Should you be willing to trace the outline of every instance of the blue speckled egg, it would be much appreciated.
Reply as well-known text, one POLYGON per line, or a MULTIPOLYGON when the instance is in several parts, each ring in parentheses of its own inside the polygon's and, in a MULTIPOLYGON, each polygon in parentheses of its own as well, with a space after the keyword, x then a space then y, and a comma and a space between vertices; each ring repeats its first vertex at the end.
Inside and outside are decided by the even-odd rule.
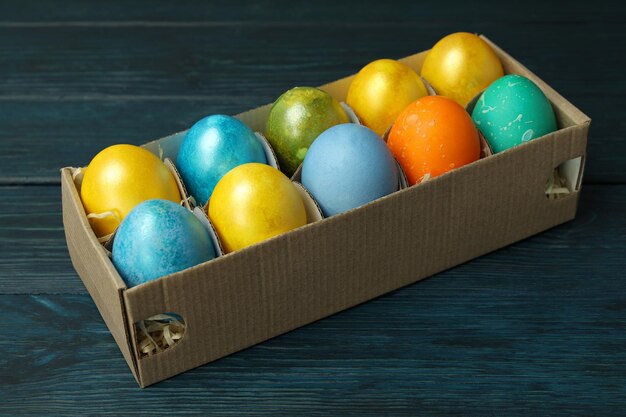
POLYGON ((498 79, 489 86, 480 97, 472 113, 472 118, 478 128, 485 137, 494 153, 500 152, 557 130, 557 121, 550 102, 538 86, 528 79, 520 75, 512 74, 498 79))
POLYGON ((203 118, 193 125, 184 138, 179 150, 176 165, 187 189, 199 205, 203 205, 208 201, 217 182, 229 171, 237 166, 250 162, 267 163, 263 147, 260 141, 252 130, 240 121, 232 117, 224 115, 214 115, 203 118))
POLYGON ((152 199, 137 205, 124 219, 115 234, 112 251, 112 260, 119 273, 126 283, 130 287, 182 270, 215 258, 216 252, 208 231, 196 217, 187 209, 173 202, 160 199, 152 199))
POLYGON ((367 127, 354 124, 340 124, 328 129, 318 136, 309 149, 303 163, 301 179, 304 186, 311 192, 327 217, 355 208, 398 190, 398 170, 395 160, 383 140, 373 131, 367 127))

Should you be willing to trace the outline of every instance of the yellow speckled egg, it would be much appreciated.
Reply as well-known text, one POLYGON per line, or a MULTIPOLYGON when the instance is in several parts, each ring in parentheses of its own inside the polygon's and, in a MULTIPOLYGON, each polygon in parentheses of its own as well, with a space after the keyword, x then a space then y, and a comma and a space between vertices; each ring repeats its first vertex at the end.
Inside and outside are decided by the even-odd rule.
POLYGON ((179 203, 182 199, 173 175, 167 167, 157 156, 142 148, 131 145, 122 144, 111 146, 103 150, 94 157, 85 171, 81 188, 81 198, 91 225, 97 236, 101 237, 113 233, 124 218, 135 206, 146 200, 159 198, 179 203))
POLYGON ((346 102, 355 112, 363 124, 382 136, 404 108, 414 101, 421 97, 428 95, 427 89, 419 75, 405 64, 391 59, 381 59, 372 62, 362 68, 352 81, 347 96, 346 102))
POLYGON ((504 75, 501 63, 497 55, 487 43, 477 35, 463 32, 457 32, 449 35, 439 40, 426 56, 421 72, 422 76, 428 81, 438 94, 446 96, 453 99, 465 107, 470 100, 496 80, 504 75))
POLYGON ((298 191, 292 182, 280 171, 268 165, 256 163, 247 163, 232 169, 217 183, 208 205, 208 215, 215 227, 226 252, 238 250, 304 225, 307 223, 305 207, 298 191))

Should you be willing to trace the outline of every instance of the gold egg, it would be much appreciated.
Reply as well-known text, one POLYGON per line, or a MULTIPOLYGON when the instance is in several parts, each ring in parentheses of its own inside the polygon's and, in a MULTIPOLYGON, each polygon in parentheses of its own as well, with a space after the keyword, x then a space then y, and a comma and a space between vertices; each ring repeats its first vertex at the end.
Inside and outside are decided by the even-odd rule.
POLYGON ((159 198, 179 203, 181 198, 174 176, 163 162, 156 156, 147 150, 136 146, 123 144, 110 146, 96 155, 90 163, 85 172, 81 187, 81 198, 91 225, 96 235, 100 237, 113 233, 128 213, 137 205, 146 200, 159 198))
POLYGON ((306 224, 307 222, 305 206, 295 185, 280 171, 268 165, 256 163, 247 163, 232 169, 218 182, 209 201, 208 214, 216 229, 226 252, 232 252, 281 234, 306 224))
POLYGON ((426 87, 418 74, 405 64, 391 59, 381 59, 372 62, 362 68, 352 81, 347 96, 346 102, 355 112, 363 124, 382 136, 403 109, 418 98, 428 95, 426 87))
POLYGON ((452 98, 460 104, 465 107, 470 100, 496 80, 504 75, 501 63, 497 55, 487 43, 475 34, 459 32, 447 36, 438 41, 426 56, 421 72, 422 77, 428 81, 438 94, 452 98))

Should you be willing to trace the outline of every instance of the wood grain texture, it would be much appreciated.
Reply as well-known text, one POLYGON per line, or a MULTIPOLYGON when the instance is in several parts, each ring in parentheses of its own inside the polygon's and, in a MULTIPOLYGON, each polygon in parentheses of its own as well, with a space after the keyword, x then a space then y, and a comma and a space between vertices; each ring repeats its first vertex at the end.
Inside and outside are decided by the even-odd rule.
POLYGON ((619 294, 624 292, 624 278, 611 273, 589 280, 573 280, 564 274, 535 273, 535 280, 516 273, 484 274, 482 279, 461 274, 448 274, 422 282, 168 380, 142 391, 137 386, 88 295, 0 295, 0 310, 10 313, 12 320, 0 320, 0 332, 11 337, 0 338, 0 412, 7 415, 61 414, 66 415, 131 415, 147 413, 165 414, 174 408, 179 414, 244 415, 417 415, 621 415, 626 404, 626 354, 622 348, 626 342, 626 304, 619 294))
POLYGON ((262 0, 235 5, 192 0, 186 2, 109 0, 102 6, 75 0, 0 1, 0 313, 0 415, 133 415, 137 414, 222 415, 375 415, 622 415, 626 402, 626 210, 626 130, 621 109, 626 108, 626 87, 622 75, 626 53, 623 2, 524 2, 524 7, 504 8, 499 1, 437 3, 399 2, 274 1, 262 0), (404 56, 429 47, 444 34, 461 30, 484 33, 593 118, 579 216, 573 221, 400 290, 141 391, 71 264, 62 230, 58 168, 84 164, 103 147, 120 142, 139 144, 185 128, 210 113, 236 113, 269 102, 294 85, 318 85, 354 72, 374 58, 404 56))
MULTIPOLYGON (((591 25, 584 30, 572 31, 565 43, 560 35, 563 28, 555 25, 529 32, 526 24, 496 20, 478 25, 468 17, 465 22, 420 22, 413 25, 389 23, 371 27, 366 24, 346 27, 324 24, 301 27, 299 23, 268 25, 188 26, 165 26, 79 27, 69 26, 47 27, 0 27, 0 57, 8 58, 2 68, 3 81, 0 95, 6 98, 96 98, 122 95, 179 96, 256 94, 258 89, 276 88, 276 94, 299 83, 318 85, 355 72, 371 60, 383 57, 397 58, 428 49, 441 37, 460 28, 485 34, 567 96, 602 95, 623 95, 625 86, 612 80, 620 74, 606 48, 606 42, 612 42, 615 55, 625 51, 623 25, 608 23, 595 35, 588 32, 598 28, 591 25)), ((570 29, 581 26, 572 24, 570 29)))
POLYGON ((527 6, 516 13, 503 13, 500 1, 489 0, 478 3, 455 2, 446 7, 439 7, 435 4, 425 7, 411 0, 394 1, 392 5, 370 0, 359 2, 357 7, 354 2, 336 2, 332 0, 319 0, 313 3, 301 0, 274 0, 241 1, 236 5, 211 3, 201 0, 189 0, 173 6, 168 0, 150 0, 149 7, 143 2, 130 2, 122 0, 108 0, 106 7, 92 7, 79 0, 66 0, 60 8, 58 0, 40 0, 32 4, 18 0, 4 0, 0 5, 0 21, 6 23, 31 23, 35 22, 64 24, 78 22, 101 23, 172 22, 176 23, 203 22, 238 22, 245 24, 307 23, 317 25, 328 23, 355 23, 371 25, 383 22, 398 23, 435 20, 461 21, 468 18, 512 22, 527 22, 568 23, 581 22, 583 17, 585 22, 614 22, 623 20, 615 12, 622 3, 616 0, 600 2, 591 7, 587 1, 577 0, 565 2, 547 2, 532 0, 523 3, 527 6))
MULTIPOLYGON (((626 185, 615 186, 586 185, 582 191, 577 219, 531 238, 460 266, 445 273, 465 277, 469 281, 487 276, 495 280, 502 276, 514 276, 518 279, 536 279, 535 284, 548 285, 551 279, 561 280, 564 276, 583 285, 592 276, 598 278, 602 267, 605 272, 626 270, 626 261, 622 255, 626 249, 626 185)), ((0 272, 0 293, 9 294, 34 293, 85 293, 85 289, 73 269, 67 252, 62 225, 59 188, 55 186, 0 187, 0 220, 0 262, 4 267, 0 272)))

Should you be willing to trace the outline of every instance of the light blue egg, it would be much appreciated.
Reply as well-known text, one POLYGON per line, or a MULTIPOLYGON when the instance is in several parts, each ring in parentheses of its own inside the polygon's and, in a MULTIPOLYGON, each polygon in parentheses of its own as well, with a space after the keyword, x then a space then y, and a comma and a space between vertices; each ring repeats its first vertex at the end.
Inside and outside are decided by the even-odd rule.
POLYGON ((478 128, 485 137, 494 153, 500 152, 557 130, 557 124, 555 114, 549 101, 539 87, 530 80, 520 75, 512 74, 498 79, 489 86, 480 97, 476 104, 472 113, 472 118, 478 128))
POLYGON ((304 159, 301 178, 303 184, 315 198, 326 216, 331 216, 360 206, 398 190, 398 170, 395 160, 383 140, 372 130, 364 126, 353 124, 340 124, 328 129, 318 136, 309 149, 304 159))
POLYGON ((204 205, 209 199, 218 181, 230 170, 240 165, 252 162, 267 163, 266 157, 262 144, 253 131, 242 122, 230 116, 222 115, 214 115, 203 118, 193 125, 184 138, 179 150, 176 164, 186 188, 199 205, 204 205))
POLYGON ((196 217, 187 209, 173 202, 159 199, 145 201, 134 208, 124 219, 115 234, 112 251, 112 260, 119 273, 126 283, 130 287, 182 270, 215 258, 216 252, 208 231, 196 217))

